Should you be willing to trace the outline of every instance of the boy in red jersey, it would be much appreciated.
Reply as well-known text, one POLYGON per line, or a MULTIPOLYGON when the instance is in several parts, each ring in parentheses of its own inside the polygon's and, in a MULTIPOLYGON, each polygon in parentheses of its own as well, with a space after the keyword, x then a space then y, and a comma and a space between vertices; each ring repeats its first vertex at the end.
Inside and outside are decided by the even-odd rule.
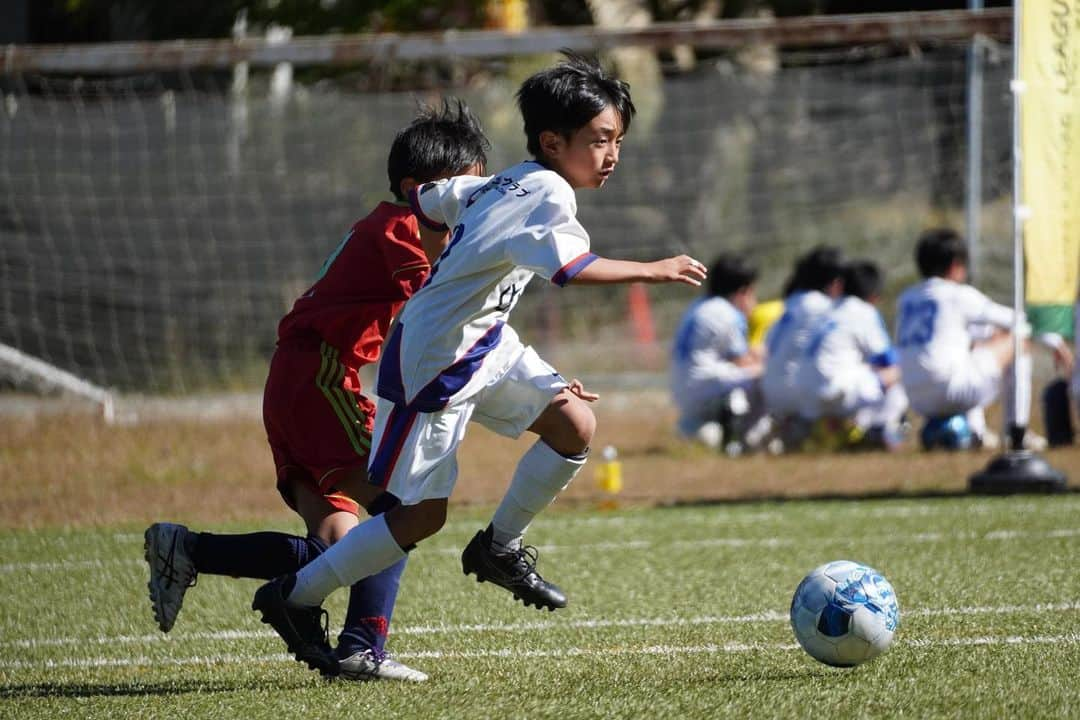
MULTIPOLYGON (((357 485, 365 485, 375 406, 362 392, 358 369, 376 361, 393 316, 426 279, 430 265, 421 246, 418 223, 405 198, 418 184, 450 176, 483 172, 489 145, 476 119, 462 102, 444 103, 441 109, 426 109, 395 137, 387 160, 390 185, 397 202, 382 202, 366 217, 358 221, 324 263, 313 286, 299 298, 278 326, 278 338, 264 393, 264 422, 277 470, 277 487, 286 503, 306 521, 307 537, 268 532, 240 535, 216 535, 169 523, 155 523, 145 532, 145 555, 150 567, 149 590, 159 628, 167 633, 174 624, 186 590, 200 573, 268 579, 294 571, 322 553, 358 523, 357 485)), ((352 586, 347 614, 337 647, 341 674, 352 679, 427 680, 427 676, 388 657, 383 650, 404 564, 404 560, 352 586)), ((366 505, 367 512, 374 516, 394 506, 394 497, 385 494, 366 505)))

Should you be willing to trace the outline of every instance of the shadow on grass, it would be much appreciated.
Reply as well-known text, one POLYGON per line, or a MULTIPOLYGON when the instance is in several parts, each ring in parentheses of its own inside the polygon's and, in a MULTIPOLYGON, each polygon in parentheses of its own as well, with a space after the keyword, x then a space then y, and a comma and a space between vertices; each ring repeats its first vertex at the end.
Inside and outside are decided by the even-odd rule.
POLYGON ((233 682, 177 681, 132 684, 112 683, 38 683, 16 684, 0 686, 0 699, 33 698, 70 698, 158 696, 223 693, 250 690, 296 690, 314 686, 306 682, 299 682, 291 686, 282 685, 278 680, 253 679, 248 681, 233 682))
POLYGON ((657 509, 670 509, 692 507, 721 506, 769 502, 775 503, 848 501, 855 500, 934 500, 968 498, 986 499, 997 498, 1005 501, 1014 500, 1020 497, 1049 497, 1074 494, 1080 494, 1080 487, 1070 486, 1065 491, 1056 493, 1000 494, 974 494, 964 489, 907 491, 887 489, 861 492, 851 491, 840 492, 836 491, 800 494, 784 493, 764 493, 735 498, 709 498, 676 500, 657 503, 657 509))

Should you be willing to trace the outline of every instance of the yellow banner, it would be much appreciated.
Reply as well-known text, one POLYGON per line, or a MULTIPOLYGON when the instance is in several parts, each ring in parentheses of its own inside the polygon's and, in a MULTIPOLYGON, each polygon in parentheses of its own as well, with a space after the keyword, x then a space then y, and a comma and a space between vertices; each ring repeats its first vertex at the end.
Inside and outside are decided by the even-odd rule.
POLYGON ((1021 4, 1021 77, 1026 87, 1021 97, 1021 131, 1023 199, 1032 213, 1025 226, 1026 298, 1030 306, 1071 306, 1077 296, 1077 281, 1080 270, 1080 0, 1029 0, 1021 4))

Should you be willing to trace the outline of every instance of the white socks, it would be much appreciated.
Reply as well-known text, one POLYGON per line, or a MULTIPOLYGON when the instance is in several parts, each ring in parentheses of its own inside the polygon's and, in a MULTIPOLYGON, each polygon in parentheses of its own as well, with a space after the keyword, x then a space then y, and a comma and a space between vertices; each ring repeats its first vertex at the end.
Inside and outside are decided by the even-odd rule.
POLYGON ((908 397, 902 384, 897 383, 885 389, 882 397, 879 402, 860 411, 856 414, 856 424, 865 429, 876 426, 882 427, 889 431, 894 431, 899 427, 903 415, 908 408, 908 397))
POLYGON ((520 546, 522 536, 534 517, 554 500, 558 493, 567 487, 586 461, 587 453, 569 458, 558 453, 542 440, 538 440, 520 460, 509 488, 492 519, 493 533, 493 543, 497 548, 515 549, 520 546))
POLYGON ((300 606, 318 606, 334 589, 350 586, 361 579, 377 573, 404 558, 406 554, 394 539, 386 523, 385 514, 381 514, 359 524, 317 558, 300 569, 296 574, 296 584, 287 599, 289 604, 300 606))

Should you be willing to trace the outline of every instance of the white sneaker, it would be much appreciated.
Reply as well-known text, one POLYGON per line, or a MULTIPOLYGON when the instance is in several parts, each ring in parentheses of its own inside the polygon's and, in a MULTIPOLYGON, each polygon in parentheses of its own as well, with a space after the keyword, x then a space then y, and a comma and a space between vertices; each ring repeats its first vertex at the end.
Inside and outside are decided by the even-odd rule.
POLYGON ((723 431, 720 422, 706 422, 691 436, 691 439, 701 443, 711 449, 716 449, 720 448, 723 438, 723 431))
POLYGON ((1001 446, 1001 439, 999 435, 988 429, 981 434, 974 434, 973 441, 973 446, 979 449, 995 451, 1001 446))
POLYGON ((156 621, 163 632, 170 632, 181 608, 186 590, 195 584, 197 573, 192 559, 185 550, 185 539, 190 533, 185 526, 169 523, 155 523, 144 532, 144 553, 150 572, 148 587, 156 621))
POLYGON ((1023 449, 1034 452, 1041 452, 1047 449, 1048 445, 1047 439, 1043 436, 1029 429, 1025 433, 1023 444, 1023 449))
POLYGON ((340 661, 341 676, 347 679, 360 681, 375 680, 394 680, 412 682, 423 682, 428 680, 428 675, 422 672, 409 667, 395 660, 387 654, 379 654, 369 648, 356 653, 340 661))

